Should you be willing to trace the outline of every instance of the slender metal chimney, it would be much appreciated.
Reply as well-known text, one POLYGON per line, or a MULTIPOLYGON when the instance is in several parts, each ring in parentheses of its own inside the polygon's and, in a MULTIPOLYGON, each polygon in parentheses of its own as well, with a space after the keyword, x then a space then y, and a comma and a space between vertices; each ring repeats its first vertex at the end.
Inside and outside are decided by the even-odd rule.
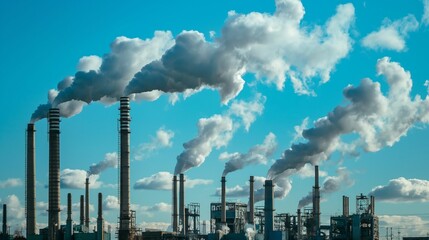
POLYGON ((249 224, 254 224, 254 176, 250 176, 250 181, 249 179, 250 184, 249 193, 249 218, 248 220, 249 224))
POLYGON ((302 224, 301 209, 298 209, 297 212, 297 238, 298 240, 301 239, 302 229, 302 224))
POLYGON ((371 209, 369 210, 371 210, 371 214, 374 215, 375 215, 375 198, 374 196, 370 196, 370 205, 371 209))
POLYGON ((319 167, 317 164, 315 167, 315 185, 313 189, 313 211, 314 229, 314 235, 315 233, 317 237, 318 236, 320 231, 320 196, 319 177, 319 167))
POLYGON ((349 215, 349 197, 345 196, 343 196, 343 215, 344 217, 348 217, 349 215))
POLYGON ((7 205, 5 204, 3 204, 3 219, 2 232, 3 234, 7 234, 7 205))
POLYGON ((27 126, 27 144, 26 161, 27 159, 26 166, 26 215, 27 213, 26 220, 26 229, 27 227, 26 234, 28 240, 30 236, 35 235, 36 224, 35 207, 36 196, 35 185, 35 137, 34 138, 35 132, 35 128, 33 123, 29 123, 27 126))
POLYGON ((264 234, 265 236, 264 240, 270 240, 271 238, 274 226, 274 218, 273 214, 274 210, 274 199, 273 184, 272 180, 265 180, 265 186, 264 184, 265 190, 265 204, 264 208, 265 222, 265 230, 264 234))
POLYGON ((50 108, 48 117, 49 125, 49 188, 48 211, 48 240, 55 240, 60 226, 60 110, 57 108, 50 108))
POLYGON ((129 240, 131 235, 130 228, 130 164, 130 120, 131 122, 130 114, 129 97, 121 97, 120 100, 120 166, 120 215, 119 219, 120 223, 119 230, 119 240, 129 240))
POLYGON ((89 210, 89 179, 87 176, 85 183, 85 227, 88 232, 89 230, 90 217, 89 210))
POLYGON ((179 217, 182 227, 181 232, 185 237, 186 233, 186 222, 185 205, 185 201, 184 184, 185 180, 184 178, 184 174, 180 174, 179 177, 179 217))
POLYGON ((80 198, 80 226, 83 227, 84 225, 85 216, 84 211, 84 195, 81 195, 80 198))
POLYGON ((226 181, 225 176, 222 176, 221 181, 221 223, 224 227, 226 224, 226 181))
POLYGON ((172 220, 173 232, 177 232, 178 230, 178 221, 177 204, 178 199, 177 198, 177 177, 175 174, 173 177, 172 198, 173 202, 172 206, 173 210, 172 213, 172 220))
POLYGON ((66 223, 65 236, 65 240, 71 240, 72 238, 72 216, 71 218, 72 212, 72 198, 71 193, 68 193, 67 198, 67 216, 66 223))
POLYGON ((103 240, 104 238, 104 224, 102 208, 102 192, 98 193, 98 209, 97 226, 97 240, 103 240))

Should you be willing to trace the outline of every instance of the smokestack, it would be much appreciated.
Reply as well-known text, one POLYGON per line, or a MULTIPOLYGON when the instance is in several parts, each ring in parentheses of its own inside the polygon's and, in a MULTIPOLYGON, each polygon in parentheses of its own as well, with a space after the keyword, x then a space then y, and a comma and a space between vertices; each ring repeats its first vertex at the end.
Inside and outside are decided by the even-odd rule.
POLYGON ((253 224, 254 222, 254 176, 250 176, 250 185, 249 194, 250 192, 249 199, 249 218, 248 220, 249 224, 253 224))
POLYGON ((89 179, 87 176, 85 183, 85 227, 88 232, 89 230, 90 217, 89 210, 89 179))
POLYGON ((65 240, 71 240, 72 238, 72 216, 71 218, 72 212, 72 200, 71 193, 68 193, 67 198, 67 216, 66 223, 65 236, 65 240))
POLYGON ((102 192, 98 193, 98 209, 97 226, 97 240, 103 240, 104 238, 104 225, 102 209, 102 192))
POLYGON ((3 221, 2 232, 3 234, 7 234, 7 205, 5 204, 3 204, 3 221))
POLYGON ((266 240, 270 240, 273 231, 274 217, 273 219, 274 205, 274 199, 273 184, 272 180, 265 180, 265 186, 264 184, 265 190, 265 204, 264 208, 265 222, 265 230, 264 235, 265 235, 264 239, 266 240))
POLYGON ((302 225, 301 214, 301 209, 298 209, 297 212, 297 222, 298 220, 297 225, 297 239, 301 239, 301 235, 302 231, 301 229, 302 225))
POLYGON ((221 181, 221 223, 224 227, 226 224, 226 181, 225 176, 222 176, 221 181))
POLYGON ((370 204, 371 208, 370 208, 372 216, 373 215, 375 215, 375 198, 374 196, 370 196, 370 204))
POLYGON ((80 226, 83 227, 84 225, 85 216, 84 211, 84 197, 82 194, 80 197, 80 226))
POLYGON ((343 196, 343 215, 344 217, 348 217, 349 215, 349 197, 345 196, 343 196))
POLYGON ((184 174, 180 174, 179 177, 179 216, 182 227, 181 231, 183 235, 186 235, 186 228, 185 221, 186 223, 185 205, 185 201, 184 184, 185 180, 184 178, 184 174))
POLYGON ((317 236, 319 235, 320 227, 320 196, 319 177, 319 167, 317 164, 315 167, 315 185, 313 189, 313 208, 314 232, 316 235, 317 236))
POLYGON ((51 108, 48 115, 49 127, 49 188, 48 211, 48 240, 55 240, 58 231, 60 226, 60 110, 57 108, 51 108))
POLYGON ((178 221, 177 204, 178 199, 177 198, 177 177, 175 174, 173 177, 173 185, 172 190, 173 190, 172 194, 173 206, 172 220, 173 232, 177 232, 178 230, 178 221))
POLYGON ((33 123, 29 123, 27 126, 27 149, 26 156, 27 160, 26 165, 26 214, 27 212, 26 221, 26 225, 27 231, 26 229, 27 239, 29 239, 31 235, 35 235, 36 224, 35 209, 36 194, 35 187, 35 139, 34 134, 35 136, 35 128, 33 123))
POLYGON ((119 240, 130 240, 130 177, 129 179, 130 171, 130 114, 129 97, 121 97, 120 100, 120 166, 120 217, 119 236, 119 240))

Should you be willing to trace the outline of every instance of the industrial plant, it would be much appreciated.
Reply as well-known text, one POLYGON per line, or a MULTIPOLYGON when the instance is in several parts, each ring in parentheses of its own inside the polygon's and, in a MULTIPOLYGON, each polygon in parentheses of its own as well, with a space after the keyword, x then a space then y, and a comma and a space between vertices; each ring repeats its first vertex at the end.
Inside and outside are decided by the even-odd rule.
MULTIPOLYGON (((276 213, 274 203, 274 180, 265 180, 264 189, 264 207, 255 207, 254 176, 249 177, 249 199, 247 204, 238 202, 226 202, 226 188, 227 180, 224 175, 221 179, 221 201, 210 203, 210 209, 200 209, 200 204, 193 202, 186 204, 185 192, 186 186, 185 174, 180 174, 172 178, 172 196, 171 231, 153 230, 141 230, 136 227, 136 212, 130 209, 130 101, 128 97, 122 97, 120 101, 119 128, 120 149, 119 158, 119 216, 117 226, 105 226, 103 218, 102 193, 98 193, 98 211, 96 228, 90 231, 89 196, 90 186, 88 177, 85 182, 85 195, 75 196, 80 198, 80 212, 79 221, 74 222, 72 216, 72 195, 67 193, 67 217, 65 225, 61 225, 60 216, 60 112, 58 108, 51 108, 47 117, 49 126, 49 151, 48 226, 36 232, 36 222, 35 205, 36 201, 35 184, 35 128, 34 123, 28 123, 26 134, 26 234, 25 238, 29 240, 110 240, 116 238, 120 240, 161 239, 205 239, 209 240, 232 239, 259 239, 272 240, 276 239, 293 240, 320 239, 352 239, 379 240, 378 218, 375 214, 375 200, 373 196, 356 195, 356 210, 355 214, 350 214, 349 197, 343 195, 342 204, 342 215, 330 217, 329 225, 322 225, 320 219, 321 214, 320 201, 319 168, 315 166, 315 179, 312 195, 312 208, 297 209, 296 213, 276 213), (200 217, 201 211, 210 211, 210 220, 201 222, 200 217)), ((7 228, 7 206, 3 205, 3 224, 0 240, 13 239, 7 228)))

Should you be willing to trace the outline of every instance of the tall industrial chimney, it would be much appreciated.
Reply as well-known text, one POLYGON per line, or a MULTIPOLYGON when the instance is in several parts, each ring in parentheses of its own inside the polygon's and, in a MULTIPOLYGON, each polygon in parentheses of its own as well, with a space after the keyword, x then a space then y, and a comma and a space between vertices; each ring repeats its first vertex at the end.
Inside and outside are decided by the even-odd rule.
POLYGON ((178 199, 177 198, 177 177, 175 174, 173 177, 173 184, 172 191, 173 189, 172 196, 173 203, 172 206, 173 209, 172 214, 172 220, 173 232, 178 232, 178 221, 177 204, 178 199))
POLYGON ((301 209, 298 209, 297 212, 297 239, 301 239, 302 229, 302 224, 301 209))
POLYGON ((82 194, 80 197, 80 223, 81 229, 84 225, 85 216, 84 211, 84 197, 82 194))
POLYGON ((349 215, 349 197, 345 196, 343 196, 343 215, 344 217, 348 217, 349 215))
POLYGON ((250 176, 250 181, 249 179, 250 184, 249 193, 249 218, 248 220, 249 224, 253 224, 254 222, 254 176, 250 176))
POLYGON ((85 183, 85 227, 88 232, 89 230, 90 217, 89 210, 89 179, 87 176, 85 183))
POLYGON ((72 200, 71 193, 68 193, 67 198, 67 217, 66 221, 65 238, 63 239, 67 240, 71 240, 72 238, 72 216, 71 218, 72 212, 72 200))
POLYGON ((55 240, 58 231, 60 226, 60 110, 57 108, 50 108, 48 117, 49 125, 49 188, 48 211, 48 240, 55 240))
POLYGON ((320 196, 319 177, 319 168, 317 164, 315 167, 315 185, 313 189, 313 211, 314 229, 314 235, 315 233, 317 237, 318 236, 320 231, 320 196))
POLYGON ((29 123, 27 126, 27 149, 26 156, 27 160, 26 165, 26 215, 27 213, 26 220, 26 229, 27 227, 26 235, 28 240, 30 236, 35 235, 36 224, 35 209, 35 201, 36 197, 35 184, 36 179, 35 178, 35 137, 34 139, 35 132, 35 128, 33 123, 29 123))
POLYGON ((7 205, 5 204, 3 204, 3 219, 2 232, 3 234, 7 234, 7 205))
POLYGON ((186 234, 186 222, 185 205, 185 201, 184 184, 185 180, 184 178, 184 174, 180 174, 179 177, 179 218, 182 225, 181 233, 185 236, 186 234))
POLYGON ((130 114, 129 97, 121 97, 120 100, 120 166, 120 215, 119 219, 120 223, 119 230, 119 240, 129 240, 131 235, 130 228, 130 173, 130 114))
POLYGON ((221 222, 222 226, 226 226, 226 181, 225 176, 222 176, 221 181, 221 222))
POLYGON ((375 198, 374 196, 370 196, 370 210, 372 215, 375 215, 375 198))
POLYGON ((102 209, 102 195, 101 191, 98 195, 98 209, 97 226, 97 240, 103 240, 104 238, 104 225, 102 209))
POLYGON ((274 219, 273 215, 274 209, 274 199, 273 184, 272 180, 265 180, 265 186, 264 184, 265 190, 265 204, 264 208, 265 222, 265 226, 264 239, 267 240, 271 240, 271 236, 273 231, 274 226, 274 219))

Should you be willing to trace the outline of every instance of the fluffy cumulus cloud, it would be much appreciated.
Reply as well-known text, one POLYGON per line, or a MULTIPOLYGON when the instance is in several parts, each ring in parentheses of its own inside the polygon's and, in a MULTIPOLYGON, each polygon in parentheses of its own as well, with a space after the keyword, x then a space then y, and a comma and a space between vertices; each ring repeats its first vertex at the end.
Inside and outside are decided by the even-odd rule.
MULTIPOLYGON (((297 173, 299 177, 304 178, 314 178, 315 176, 315 169, 313 165, 309 164, 305 164, 297 173)), ((319 169, 319 177, 323 177, 327 176, 327 172, 319 169)))
POLYGON ((423 0, 424 8, 423 15, 421 21, 425 26, 429 25, 429 0, 423 0))
POLYGON ((222 115, 217 114, 207 118, 200 118, 197 125, 198 129, 198 136, 191 140, 183 144, 185 149, 177 158, 177 163, 175 169, 175 174, 183 173, 191 168, 200 166, 211 152, 214 148, 218 149, 227 145, 233 136, 238 127, 243 126, 248 129, 255 120, 257 116, 262 114, 263 108, 266 98, 260 94, 256 94, 255 98, 250 101, 234 101, 228 111, 222 115))
POLYGON ((156 135, 157 136, 153 137, 149 143, 140 144, 136 150, 135 151, 134 155, 134 159, 138 160, 142 160, 156 150, 172 146, 172 139, 174 136, 174 132, 165 128, 161 127, 161 128, 157 130, 156 135))
MULTIPOLYGON (((7 205, 7 210, 8 224, 9 226, 13 226, 17 229, 21 229, 21 228, 25 227, 25 210, 24 206, 21 205, 21 201, 20 200, 16 195, 12 194, 13 195, 9 195, 4 199, 0 199, 0 203, 2 207, 4 203, 5 204, 7 205)), ((1 208, 2 212, 3 208, 1 208)))
POLYGON ((17 178, 9 178, 9 179, 2 181, 0 181, 0 189, 15 187, 22 186, 23 184, 21 179, 17 178))
POLYGON ((254 146, 250 148, 248 152, 243 154, 238 152, 234 153, 230 153, 224 152, 220 155, 219 159, 228 161, 225 164, 225 168, 223 172, 223 176, 225 176, 229 173, 243 168, 248 165, 255 164, 266 164, 269 158, 274 152, 277 146, 276 137, 273 133, 269 133, 265 138, 263 143, 259 145, 254 146))
POLYGON ((403 177, 398 178, 389 180, 388 184, 383 186, 381 185, 373 188, 368 195, 373 195, 378 201, 397 202, 425 202, 429 201, 429 181, 425 180, 417 179, 407 179, 403 177))
POLYGON ((362 39, 362 46, 372 49, 385 49, 398 51, 402 51, 406 49, 406 39, 409 33, 417 30, 419 23, 413 15, 409 15, 403 18, 392 22, 388 19, 384 20, 382 25, 379 30, 371 32, 367 36, 362 39))
MULTIPOLYGON (((173 174, 172 174, 168 172, 159 172, 148 177, 137 180, 135 184, 134 185, 134 189, 158 190, 171 190, 173 182, 172 183, 173 178, 173 174)), ((212 180, 200 179, 186 179, 186 187, 188 188, 192 188, 198 185, 207 185, 212 183, 212 180)))
MULTIPOLYGON (((65 169, 61 171, 60 178, 60 184, 61 188, 80 189, 84 189, 85 187, 85 182, 88 175, 88 172, 84 170, 76 169, 65 169)), ((90 188, 95 189, 100 188, 102 184, 102 182, 98 181, 99 175, 89 175, 89 180, 90 188)))
POLYGON ((110 153, 106 153, 104 159, 101 161, 95 164, 92 164, 89 168, 88 174, 91 175, 95 174, 97 175, 101 173, 103 171, 109 168, 117 168, 118 164, 118 155, 116 152, 112 152, 110 153))
POLYGON ((350 135, 356 138, 347 146, 347 151, 355 153, 357 148, 370 152, 375 152, 387 146, 392 146, 407 134, 408 130, 417 124, 427 124, 429 120, 429 99, 418 95, 411 97, 412 82, 411 74, 400 66, 398 62, 392 62, 389 58, 385 57, 378 60, 376 67, 378 75, 382 75, 386 80, 389 88, 385 96, 381 91, 379 83, 366 78, 362 80, 359 86, 347 86, 343 92, 348 104, 338 106, 326 116, 319 119, 314 123, 314 127, 304 130, 302 134, 306 142, 295 143, 288 149, 283 154, 270 168, 268 174, 269 178, 274 179, 281 173, 291 175, 309 163, 314 165, 329 158, 334 151, 345 148, 341 140, 341 136, 350 135))
POLYGON ((115 210, 119 209, 119 200, 116 196, 108 195, 103 201, 103 209, 110 210, 115 210))
POLYGON ((399 229, 401 236, 427 236, 427 230, 429 225, 429 221, 424 219, 420 216, 416 216, 410 215, 411 216, 395 215, 379 215, 379 223, 380 229, 384 229, 387 227, 392 228, 394 231, 399 229))

